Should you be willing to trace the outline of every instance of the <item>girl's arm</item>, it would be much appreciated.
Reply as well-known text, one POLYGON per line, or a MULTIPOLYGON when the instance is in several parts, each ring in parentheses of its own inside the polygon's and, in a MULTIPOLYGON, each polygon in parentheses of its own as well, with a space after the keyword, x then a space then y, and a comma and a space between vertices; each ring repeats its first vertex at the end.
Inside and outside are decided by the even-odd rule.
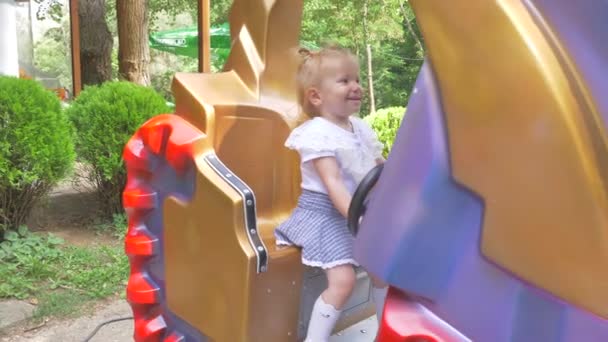
POLYGON ((332 202, 338 211, 346 218, 348 215, 348 211, 351 200, 351 196, 346 187, 342 178, 339 166, 335 158, 333 157, 324 157, 312 160, 314 166, 321 179, 328 191, 328 194, 332 202))

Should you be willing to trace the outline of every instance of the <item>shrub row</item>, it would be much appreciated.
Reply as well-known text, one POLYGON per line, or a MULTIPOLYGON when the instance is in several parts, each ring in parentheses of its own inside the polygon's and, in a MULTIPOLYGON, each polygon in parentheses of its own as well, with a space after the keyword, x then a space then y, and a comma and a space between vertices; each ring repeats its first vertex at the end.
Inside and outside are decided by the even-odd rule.
POLYGON ((95 187, 103 214, 108 218, 112 218, 116 214, 123 212, 121 194, 126 182, 126 172, 122 158, 122 152, 125 145, 136 130, 151 117, 170 111, 164 99, 152 89, 127 82, 109 82, 98 86, 86 88, 75 100, 66 111, 76 130, 75 145, 77 156, 83 163, 89 166, 87 173, 88 179, 95 187))
POLYGON ((98 86, 87 87, 67 110, 63 110, 58 98, 35 81, 4 76, 0 76, 0 243, 6 230, 15 230, 24 223, 36 201, 46 195, 50 189, 71 172, 77 155, 79 160, 90 167, 90 176, 100 197, 103 211, 111 218, 113 214, 122 212, 121 194, 126 178, 122 160, 122 151, 129 138, 147 119, 158 114, 169 112, 164 99, 153 90, 127 82, 111 82, 98 86))
POLYGON ((389 107, 387 108, 381 109, 363 118, 373 129, 376 133, 380 141, 384 146, 383 155, 387 157, 391 147, 393 146, 397 131, 401 125, 406 109, 405 107, 389 107))

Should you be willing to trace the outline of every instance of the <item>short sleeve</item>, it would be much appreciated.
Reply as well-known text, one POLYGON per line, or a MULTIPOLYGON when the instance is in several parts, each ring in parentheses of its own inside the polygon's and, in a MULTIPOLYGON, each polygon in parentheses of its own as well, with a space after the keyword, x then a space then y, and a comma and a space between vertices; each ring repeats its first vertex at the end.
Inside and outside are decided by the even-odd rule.
POLYGON ((302 163, 315 159, 323 157, 336 156, 336 151, 339 147, 339 143, 335 137, 327 130, 325 126, 313 119, 306 122, 292 131, 285 143, 285 146, 290 149, 298 151, 300 155, 302 163))
POLYGON ((383 158, 383 153, 384 146, 379 140, 375 132, 366 122, 362 120, 357 118, 356 120, 357 124, 360 128, 361 133, 362 137, 365 141, 368 147, 372 152, 375 158, 383 158))

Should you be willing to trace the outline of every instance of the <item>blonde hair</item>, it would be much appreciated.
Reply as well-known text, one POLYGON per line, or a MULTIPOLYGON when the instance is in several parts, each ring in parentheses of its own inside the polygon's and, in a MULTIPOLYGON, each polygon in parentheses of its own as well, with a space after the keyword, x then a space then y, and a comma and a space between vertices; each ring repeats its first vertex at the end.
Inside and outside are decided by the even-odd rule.
POLYGON ((325 62, 330 59, 349 59, 358 65, 358 59, 350 50, 337 46, 328 46, 316 51, 312 51, 304 48, 300 48, 298 52, 302 60, 297 70, 296 79, 298 101, 305 113, 310 116, 320 116, 318 110, 309 100, 306 93, 309 89, 320 85, 321 82, 329 67, 325 62))

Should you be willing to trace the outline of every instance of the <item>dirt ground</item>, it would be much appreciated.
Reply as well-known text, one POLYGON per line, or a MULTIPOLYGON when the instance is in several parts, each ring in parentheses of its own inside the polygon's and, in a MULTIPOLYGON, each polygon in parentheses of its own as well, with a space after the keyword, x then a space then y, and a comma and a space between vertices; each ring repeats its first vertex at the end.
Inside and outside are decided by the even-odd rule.
POLYGON ((101 234, 96 228, 100 223, 97 200, 92 188, 76 184, 72 177, 57 185, 51 192, 48 197, 35 206, 26 224, 31 231, 48 232, 62 238, 69 244, 80 246, 85 246, 93 244, 106 244, 115 243, 115 239, 108 235, 101 234))

